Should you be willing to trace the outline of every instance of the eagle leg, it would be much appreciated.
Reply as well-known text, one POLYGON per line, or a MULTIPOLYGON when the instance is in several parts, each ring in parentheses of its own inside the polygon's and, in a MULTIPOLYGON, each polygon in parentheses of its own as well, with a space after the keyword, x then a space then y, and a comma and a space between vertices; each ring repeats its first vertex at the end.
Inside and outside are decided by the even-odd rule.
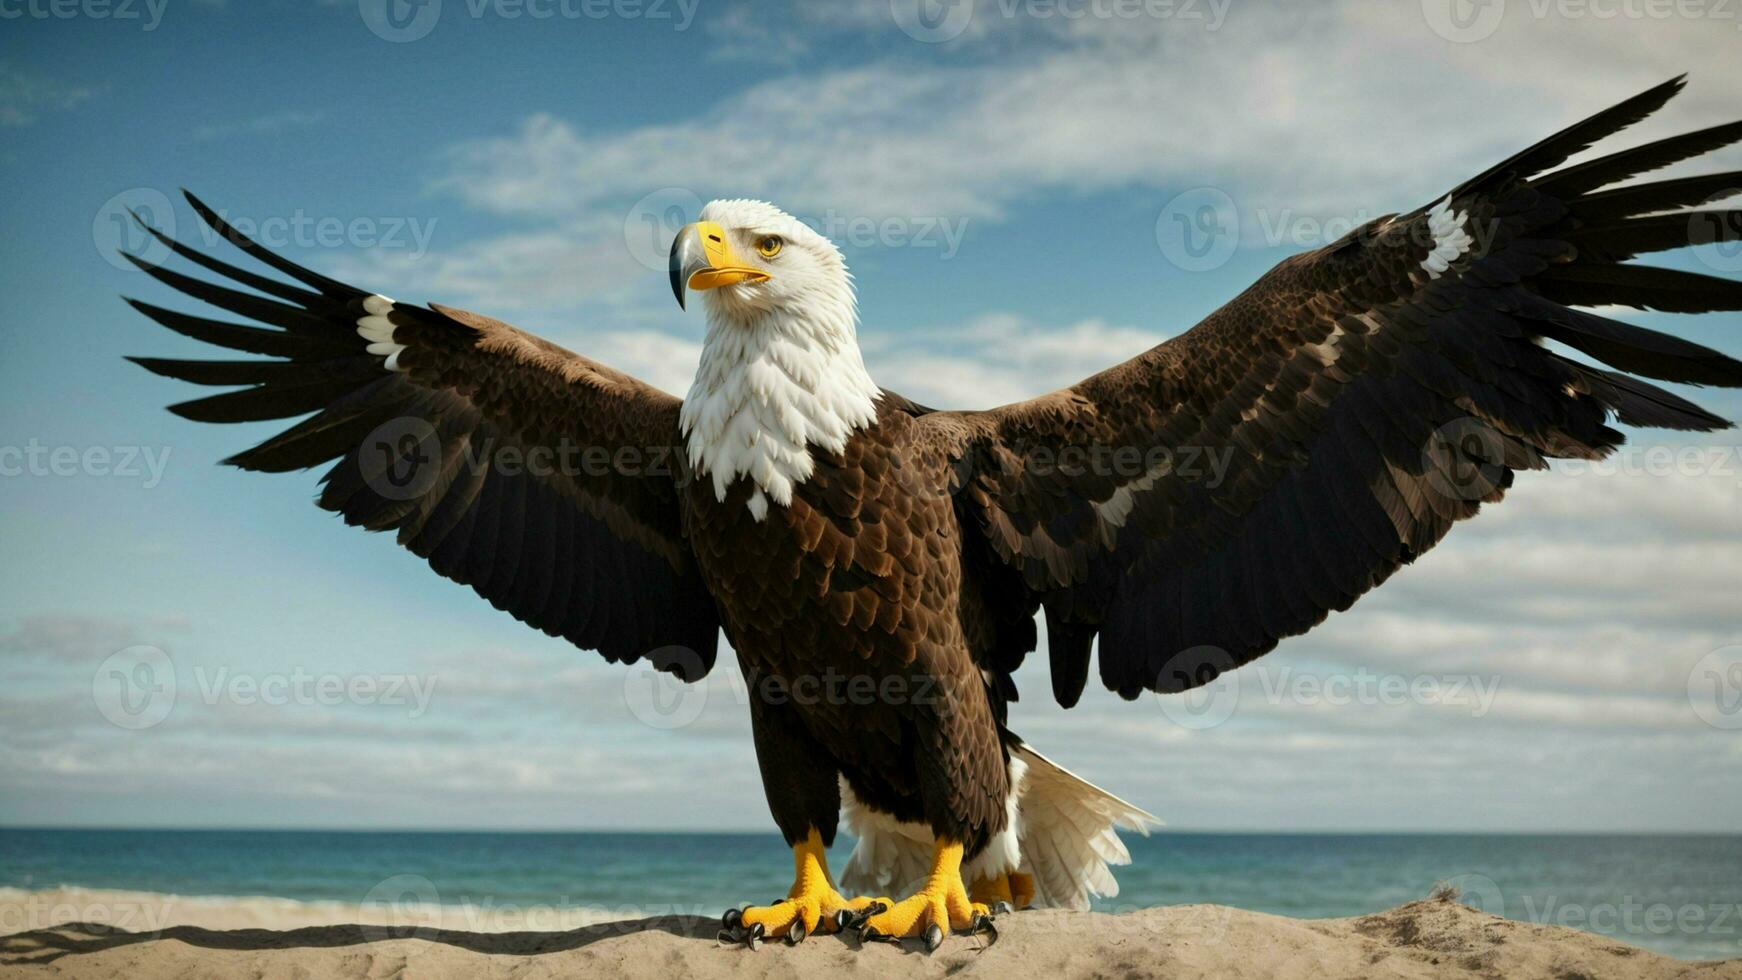
POLYGON ((977 879, 970 888, 970 897, 973 902, 989 906, 995 910, 1002 904, 1012 910, 1027 909, 1032 903, 1035 891, 1032 876, 1013 871, 986 878, 977 879))
POLYGON ((989 906, 971 899, 961 877, 962 843, 939 839, 934 851, 933 865, 925 883, 914 895, 868 918, 861 929, 861 939, 923 937, 928 950, 935 950, 941 943, 946 929, 977 930, 990 921, 991 915, 989 906))
POLYGON ((727 932, 753 946, 765 936, 784 936, 790 943, 797 943, 822 927, 829 932, 855 924, 868 912, 894 904, 888 898, 845 898, 837 892, 828 871, 825 850, 819 830, 812 828, 806 839, 794 845, 795 882, 786 899, 768 906, 728 910, 721 923, 727 932))

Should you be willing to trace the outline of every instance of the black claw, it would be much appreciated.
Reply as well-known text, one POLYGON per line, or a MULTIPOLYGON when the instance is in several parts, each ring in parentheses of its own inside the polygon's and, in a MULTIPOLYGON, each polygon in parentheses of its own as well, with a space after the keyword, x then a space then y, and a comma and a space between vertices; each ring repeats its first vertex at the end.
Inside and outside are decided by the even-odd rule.
POLYGON ((883 934, 877 929, 869 925, 865 925, 860 929, 859 936, 860 943, 865 943, 877 940, 883 938, 883 934))
POLYGON ((944 936, 943 931, 937 923, 930 924, 924 934, 924 941, 927 952, 932 952, 941 946, 944 936))
POLYGON ((722 915, 722 929, 731 930, 739 928, 742 923, 742 914, 743 910, 738 908, 730 908, 722 915))
POLYGON ((750 927, 746 940, 746 944, 751 950, 759 949, 766 933, 763 923, 756 923, 750 927))
POLYGON ((836 916, 837 929, 843 931, 860 928, 874 915, 886 911, 886 906, 880 902, 873 902, 857 912, 845 909, 839 910, 836 916))
POLYGON ((805 940, 809 934, 802 917, 793 922, 792 926, 789 929, 786 937, 789 944, 795 945, 805 940))
POLYGON ((739 945, 743 939, 737 930, 722 929, 717 933, 716 942, 720 945, 739 945))
POLYGON ((1000 900, 991 907, 993 914, 1006 914, 1013 913, 1014 909, 1010 902, 1000 900))

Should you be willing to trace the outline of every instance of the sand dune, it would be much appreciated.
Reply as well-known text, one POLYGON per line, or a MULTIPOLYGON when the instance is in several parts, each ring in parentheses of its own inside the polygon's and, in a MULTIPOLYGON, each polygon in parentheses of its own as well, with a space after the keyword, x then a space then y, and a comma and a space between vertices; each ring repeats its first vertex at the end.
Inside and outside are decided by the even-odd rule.
MULTIPOLYGON (((528 980, 587 975, 636 977, 881 976, 1099 976, 1193 978, 1481 978, 1591 980, 1614 978, 1742 978, 1742 960, 1689 964, 1586 932, 1501 919, 1447 899, 1422 900, 1377 915, 1335 920, 1297 920, 1216 906, 1175 906, 1119 915, 1031 911, 1001 917, 997 938, 956 936, 930 956, 913 944, 860 943, 840 936, 816 936, 794 948, 775 942, 755 951, 718 945, 713 918, 680 916, 510 931, 460 929, 436 914, 414 926, 324 919, 356 906, 297 907, 291 921, 272 921, 272 902, 153 898, 159 907, 152 922, 131 911, 134 929, 121 924, 123 914, 108 915, 103 923, 56 921, 0 937, 0 975, 22 977, 226 978, 383 977, 528 980)), ((27 893, 34 906, 26 910, 18 893, 0 895, 0 927, 10 928, 25 917, 61 914, 94 908, 93 895, 103 896, 110 910, 123 909, 126 894, 67 891, 27 893)))

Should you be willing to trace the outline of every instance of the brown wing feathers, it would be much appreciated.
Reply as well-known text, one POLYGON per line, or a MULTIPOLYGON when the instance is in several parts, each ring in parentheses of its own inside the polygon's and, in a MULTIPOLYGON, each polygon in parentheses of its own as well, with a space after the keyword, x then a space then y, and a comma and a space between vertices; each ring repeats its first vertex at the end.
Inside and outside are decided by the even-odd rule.
POLYGON ((1537 176, 1661 106, 1682 87, 1678 78, 1562 131, 1463 184, 1437 209, 1478 233, 1472 245, 1438 273, 1423 263, 1438 243, 1429 209, 1379 220, 1322 250, 1293 257, 1190 332, 1065 392, 987 413, 941 413, 928 424, 978 465, 959 499, 964 518, 982 525, 1000 558, 1020 570, 1031 600, 1045 608, 1056 697, 1068 706, 1081 692, 1095 638, 1103 682, 1124 696, 1197 687, 1349 605, 1510 486, 1515 470, 1542 468, 1553 457, 1600 458, 1623 440, 1607 421, 1701 432, 1728 426, 1726 421, 1641 379, 1742 386, 1742 363, 1701 345, 1570 306, 1610 304, 1682 312, 1742 309, 1742 283, 1694 273, 1618 263, 1639 254, 1739 237, 1738 211, 1656 214, 1664 209, 1703 205, 1742 184, 1733 173, 1604 190, 1604 186, 1742 139, 1742 123, 1703 130, 1537 176), (1057 453, 1069 446, 1170 451, 1162 469, 1060 469, 1057 453), (1540 345, 1541 338, 1561 341, 1617 370, 1575 362, 1540 345), (1202 463, 1225 457, 1220 473, 1202 463))
MULTIPOLYGON (((1619 305, 1681 313, 1742 309, 1742 284, 1709 275, 1622 263, 1645 253, 1742 238, 1742 210, 1700 208, 1736 191, 1742 172, 1604 188, 1742 139, 1742 122, 1672 137, 1554 171, 1568 158, 1657 110, 1683 86, 1677 78, 1568 128, 1463 183, 1435 207, 1378 220, 1321 250, 1289 259, 1189 333, 1065 392, 987 413, 910 413, 962 458, 961 517, 985 530, 988 548, 966 554, 984 583, 1000 582, 999 621, 981 624, 1006 674, 1031 644, 1017 622, 1045 608, 1056 698, 1068 705, 1080 695, 1097 638, 1103 682, 1124 695, 1196 687, 1350 604, 1510 486, 1514 473, 1556 457, 1599 458, 1623 441, 1608 421, 1704 432, 1727 422, 1641 379, 1742 386, 1742 364, 1704 346, 1575 307, 1619 305), (1061 468, 1060 451, 1164 450, 1109 470, 1101 459, 1061 468), (1559 341, 1614 370, 1574 361, 1540 345, 1559 341), (1447 224, 1477 236, 1444 257, 1447 224)), ((711 665, 718 619, 682 547, 670 485, 616 474, 535 478, 467 464, 504 447, 525 450, 570 440, 575 419, 604 426, 581 434, 594 444, 675 446, 675 399, 504 325, 457 311, 396 306, 390 316, 406 373, 386 373, 354 331, 365 294, 265 252, 195 200, 195 210, 238 247, 296 282, 249 273, 166 240, 176 254, 254 293, 147 266, 158 281, 267 328, 211 320, 134 302, 148 317, 191 338, 276 360, 196 361, 137 359, 150 370, 194 383, 245 387, 173 407, 202 422, 312 416, 230 461, 247 468, 288 471, 334 460, 320 503, 369 529, 396 529, 403 544, 517 617, 623 660, 668 642, 698 650, 711 665), (379 476, 419 448, 434 454, 434 477, 420 495, 380 494, 379 476), (384 423, 416 419, 430 435, 368 459, 364 444, 384 423)))
POLYGON ((171 406, 175 413, 201 422, 237 422, 309 416, 227 462, 246 469, 281 472, 332 463, 323 477, 319 505, 368 530, 394 530, 401 544, 523 622, 621 662, 647 658, 692 680, 709 670, 716 654, 718 616, 682 541, 672 470, 659 471, 650 459, 635 471, 575 466, 585 449, 648 451, 677 445, 676 400, 629 378, 495 321, 458 311, 396 304, 390 315, 405 372, 389 371, 356 330, 366 293, 291 263, 247 239, 190 194, 193 209, 226 240, 296 283, 244 271, 149 230, 181 257, 254 293, 218 285, 135 260, 152 278, 218 308, 267 326, 228 323, 128 300, 137 310, 170 329, 206 343, 268 358, 219 361, 132 358, 154 373, 198 384, 245 388, 171 406), (538 449, 569 451, 542 467, 528 464, 538 449))

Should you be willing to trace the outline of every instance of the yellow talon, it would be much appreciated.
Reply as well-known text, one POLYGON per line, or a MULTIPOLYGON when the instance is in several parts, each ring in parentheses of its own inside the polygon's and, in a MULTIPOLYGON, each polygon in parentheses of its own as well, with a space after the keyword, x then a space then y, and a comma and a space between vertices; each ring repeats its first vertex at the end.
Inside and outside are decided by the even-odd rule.
POLYGON ((1011 909, 1020 910, 1031 906, 1035 894, 1032 876, 1013 871, 987 879, 977 879, 970 890, 972 900, 995 908, 999 902, 1008 903, 1011 909))
POLYGON ((819 831, 812 827, 805 841, 794 845, 795 881, 786 900, 767 906, 746 908, 740 912, 727 912, 727 923, 739 927, 754 935, 759 925, 762 937, 785 937, 797 943, 820 928, 833 932, 836 927, 836 916, 840 911, 859 912, 877 900, 889 906, 889 899, 845 898, 835 890, 827 868, 825 851, 819 831))
POLYGON ((982 916, 991 914, 988 905, 971 899, 961 877, 960 870, 963 848, 961 843, 940 841, 934 853, 934 862, 925 884, 914 895, 871 917, 865 923, 863 935, 867 938, 889 937, 894 938, 923 936, 929 948, 935 949, 948 929, 971 929, 982 916))

